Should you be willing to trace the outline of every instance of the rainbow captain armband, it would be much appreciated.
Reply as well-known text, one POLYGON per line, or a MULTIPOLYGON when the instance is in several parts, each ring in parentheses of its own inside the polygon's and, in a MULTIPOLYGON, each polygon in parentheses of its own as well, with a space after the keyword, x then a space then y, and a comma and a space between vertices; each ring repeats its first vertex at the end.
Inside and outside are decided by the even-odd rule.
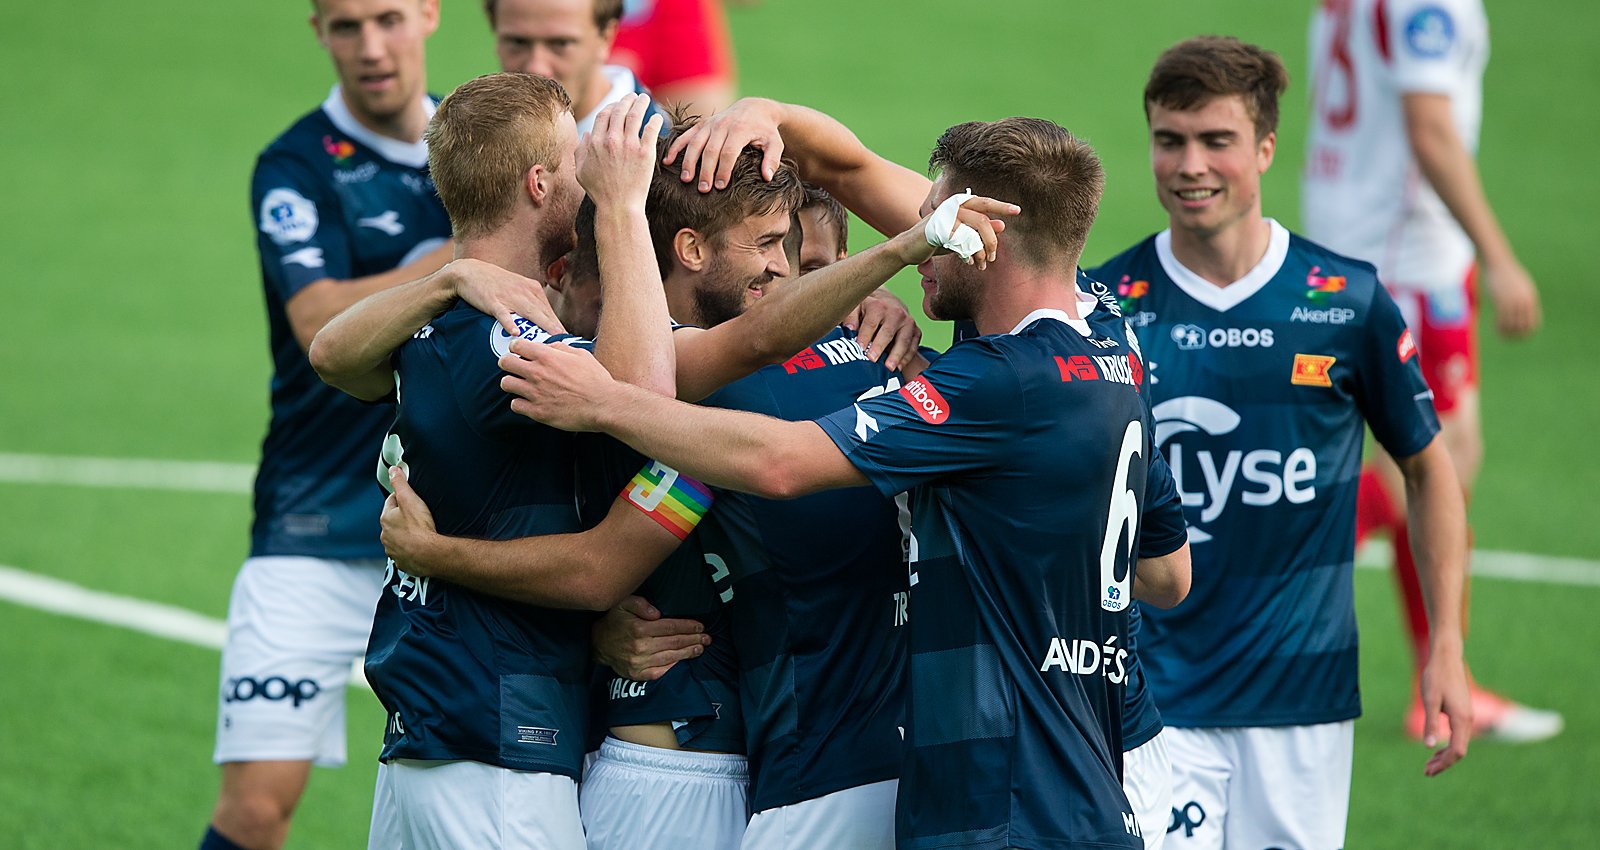
POLYGON ((714 501, 712 493, 706 485, 663 464, 654 461, 640 470, 624 488, 621 496, 681 540, 686 538, 702 520, 714 501))

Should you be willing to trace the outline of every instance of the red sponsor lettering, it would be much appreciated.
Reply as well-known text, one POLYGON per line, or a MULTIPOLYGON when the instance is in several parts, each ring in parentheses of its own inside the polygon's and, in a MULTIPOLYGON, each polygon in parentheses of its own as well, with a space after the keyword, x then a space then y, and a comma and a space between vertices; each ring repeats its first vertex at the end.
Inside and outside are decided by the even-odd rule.
POLYGON ((800 370, 809 370, 824 367, 825 363, 812 347, 807 347, 788 360, 783 365, 788 374, 794 374, 800 370))
POLYGON ((1416 355, 1417 349, 1409 329, 1405 329, 1399 337, 1397 344, 1397 355, 1402 363, 1406 362, 1416 355))
POLYGON ((1057 356, 1053 357, 1057 364, 1062 382, 1070 382, 1074 380, 1096 380, 1100 377, 1090 357, 1085 355, 1075 355, 1068 358, 1057 356))
POLYGON ((940 424, 949 418, 949 406, 940 393, 930 384, 919 378, 902 387, 899 392, 922 418, 930 424, 940 424))
POLYGON ((1141 362, 1135 354, 1130 351, 1127 355, 1132 381, 1137 393, 1142 384, 1143 376, 1143 368, 1141 362))

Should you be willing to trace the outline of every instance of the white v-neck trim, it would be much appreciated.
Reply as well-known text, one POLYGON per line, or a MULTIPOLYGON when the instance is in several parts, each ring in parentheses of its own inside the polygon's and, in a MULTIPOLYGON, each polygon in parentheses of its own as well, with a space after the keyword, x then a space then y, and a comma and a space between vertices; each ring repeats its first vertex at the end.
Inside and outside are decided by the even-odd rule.
MULTIPOLYGON (((362 125, 350 111, 343 99, 340 86, 336 84, 322 105, 323 110, 338 130, 358 141, 393 163, 418 169, 427 165, 427 149, 425 141, 409 143, 379 134, 362 125)), ((427 118, 432 119, 436 106, 431 97, 423 96, 423 104, 427 118)))
POLYGON ((612 87, 592 111, 576 122, 577 132, 580 139, 591 131, 599 111, 605 107, 620 100, 627 95, 636 92, 636 79, 632 71, 625 67, 617 65, 603 65, 600 72, 610 81, 612 87))
POLYGON ((1159 262, 1167 275, 1180 289, 1200 303, 1219 312, 1226 311, 1248 299, 1268 283, 1280 270, 1285 262, 1289 245, 1289 231, 1275 220, 1268 218, 1270 232, 1268 248, 1260 261, 1240 279, 1226 286, 1219 286, 1203 278, 1180 263, 1171 251, 1171 230, 1163 230, 1155 237, 1155 247, 1159 262))
POLYGON ((1083 318, 1073 319, 1064 311, 1053 308, 1043 308, 1032 311, 1019 322, 1008 334, 1016 335, 1028 326, 1041 319, 1052 319, 1066 324, 1085 338, 1093 335, 1087 321, 1089 314, 1100 305, 1098 300, 1074 287, 1074 293, 1083 318))

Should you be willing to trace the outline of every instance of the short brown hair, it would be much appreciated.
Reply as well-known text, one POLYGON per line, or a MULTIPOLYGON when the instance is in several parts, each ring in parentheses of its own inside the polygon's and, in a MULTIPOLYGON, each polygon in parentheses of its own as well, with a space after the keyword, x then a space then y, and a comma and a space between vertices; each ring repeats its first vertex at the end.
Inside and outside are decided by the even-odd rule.
POLYGON ((441 102, 426 131, 431 175, 458 239, 480 237, 505 223, 511 215, 525 175, 537 163, 554 172, 561 166, 555 118, 571 109, 571 100, 560 85, 545 77, 519 73, 498 73, 482 76, 461 85, 441 102))
POLYGON ((848 244, 848 215, 840 202, 825 190, 809 183, 804 183, 804 200, 800 209, 820 209, 823 221, 834 227, 836 238, 835 253, 840 254, 847 252, 848 244))
MULTIPOLYGON (((624 0, 593 0, 593 18, 597 29, 603 33, 608 26, 621 19, 624 9, 624 0)), ((492 28, 496 26, 496 15, 498 0, 484 0, 484 9, 489 22, 492 28)))
POLYGON ((1007 219, 1006 245, 1028 262, 1041 267, 1081 256, 1104 189, 1104 171, 1092 147, 1052 121, 1034 118, 1014 117, 992 122, 969 122, 952 126, 941 135, 930 157, 930 169, 942 172, 953 187, 1019 205, 1022 213, 1007 219))
POLYGON ((696 119, 679 108, 672 113, 673 130, 658 143, 657 165, 648 194, 646 209, 653 244, 662 276, 666 278, 674 264, 674 236, 686 227, 713 241, 719 240, 724 232, 739 221, 776 212, 794 213, 804 201, 804 189, 793 163, 785 157, 769 181, 762 174, 763 151, 746 145, 736 160, 726 188, 702 194, 694 183, 681 180, 681 165, 664 165, 661 160, 671 143, 695 125, 696 119))
POLYGON ((1233 37, 1212 35, 1190 38, 1168 49, 1157 59, 1143 93, 1147 121, 1152 103, 1177 112, 1194 109, 1217 97, 1240 95, 1255 125, 1257 138, 1262 139, 1276 130, 1279 117, 1278 98, 1289 86, 1289 75, 1277 54, 1233 37))

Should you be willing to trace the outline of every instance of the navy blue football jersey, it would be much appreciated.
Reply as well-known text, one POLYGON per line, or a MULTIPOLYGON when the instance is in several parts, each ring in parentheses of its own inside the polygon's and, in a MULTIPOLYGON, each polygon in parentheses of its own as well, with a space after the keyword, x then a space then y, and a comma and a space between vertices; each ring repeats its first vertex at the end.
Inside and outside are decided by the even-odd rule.
MULTIPOLYGON (((719 489, 716 505, 697 533, 722 599, 729 603, 751 763, 750 807, 757 812, 900 776, 903 757, 903 676, 908 599, 898 508, 871 486, 823 492, 778 502, 719 489)), ((897 374, 867 359, 853 332, 837 328, 784 363, 769 366, 712 394, 702 404, 798 421, 826 415, 861 398, 899 389, 897 374)))
POLYGON ((1167 232, 1147 239, 1091 273, 1115 286, 1148 354, 1156 438, 1170 464, 1190 528, 1194 576, 1188 600, 1170 611, 1144 607, 1139 649, 1151 687, 1168 725, 1191 727, 1297 725, 1347 720, 1360 714, 1352 575, 1355 501, 1365 423, 1391 455, 1403 458, 1423 449, 1439 430, 1430 395, 1418 367, 1415 346, 1398 310, 1377 280, 1372 266, 1334 254, 1272 223, 1268 254, 1246 277, 1223 288, 1205 281, 1176 262, 1167 232))
POLYGON ((884 495, 911 490, 908 750, 897 811, 897 840, 901 848, 1143 847, 1138 825, 1120 786, 1121 716, 1134 556, 1152 452, 1149 413, 1140 391, 1144 364, 1121 323, 1070 320, 1061 311, 1041 310, 1025 318, 1012 333, 962 341, 901 390, 865 400, 818 421, 830 438, 884 495))
MULTIPOLYGON (((381 759, 470 760, 510 768, 578 777, 586 733, 592 613, 548 609, 491 596, 441 580, 409 576, 391 566, 378 603, 366 659, 366 675, 389 714, 381 759)), ((380 481, 388 465, 399 465, 432 511, 438 530, 446 535, 501 539, 581 531, 576 471, 581 461, 577 438, 515 414, 499 384, 498 358, 508 352, 513 339, 494 319, 460 303, 424 327, 396 353, 398 412, 377 465, 380 481)), ((571 337, 549 335, 524 319, 522 339, 588 345, 571 337)))
POLYGON ((301 118, 259 155, 252 182, 252 213, 255 218, 274 372, 271 382, 271 419, 255 484, 251 555, 298 555, 344 559, 382 557, 378 521, 383 496, 370 481, 372 456, 394 414, 392 406, 363 404, 320 381, 291 331, 284 305, 310 283, 327 277, 339 282, 390 271, 438 247, 450 234, 449 222, 427 171, 426 148, 379 136, 354 121, 336 88, 321 108, 301 118))

